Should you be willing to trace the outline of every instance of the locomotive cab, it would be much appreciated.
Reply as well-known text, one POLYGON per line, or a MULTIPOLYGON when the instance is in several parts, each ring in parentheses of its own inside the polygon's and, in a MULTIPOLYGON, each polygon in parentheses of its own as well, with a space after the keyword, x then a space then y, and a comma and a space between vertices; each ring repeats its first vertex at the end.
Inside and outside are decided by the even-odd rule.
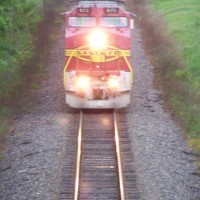
POLYGON ((130 58, 131 54, 130 50, 131 46, 130 38, 131 20, 131 14, 120 8, 117 2, 105 1, 80 1, 77 7, 65 14, 66 23, 65 34, 65 50, 66 64, 64 70, 64 85, 66 93, 66 103, 70 106, 76 108, 119 108, 126 107, 130 102, 130 94, 132 82, 132 68, 130 64, 130 58))

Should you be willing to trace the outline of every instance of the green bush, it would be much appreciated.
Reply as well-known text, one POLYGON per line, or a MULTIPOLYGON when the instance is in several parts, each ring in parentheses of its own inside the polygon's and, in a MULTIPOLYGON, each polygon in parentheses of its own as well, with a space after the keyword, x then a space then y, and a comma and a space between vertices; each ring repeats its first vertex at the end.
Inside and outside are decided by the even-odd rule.
POLYGON ((20 72, 24 63, 32 56, 34 48, 33 40, 31 35, 34 28, 39 20, 41 20, 40 8, 41 8, 43 1, 41 0, 6 0, 1 1, 0 10, 0 68, 0 105, 10 100, 12 94, 16 89, 20 82, 20 72))

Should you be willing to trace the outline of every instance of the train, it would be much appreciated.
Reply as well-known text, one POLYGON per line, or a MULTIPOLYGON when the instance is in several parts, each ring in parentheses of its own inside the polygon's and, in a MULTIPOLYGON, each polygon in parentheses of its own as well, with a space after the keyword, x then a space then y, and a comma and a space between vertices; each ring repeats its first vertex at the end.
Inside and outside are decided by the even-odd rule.
POLYGON ((65 55, 64 78, 65 100, 67 105, 73 108, 86 109, 113 109, 126 107, 130 104, 131 98, 131 91, 133 79, 133 72, 131 64, 131 31, 134 27, 134 18, 132 13, 125 11, 123 7, 125 0, 111 1, 108 0, 102 1, 81 0, 76 2, 76 4, 70 11, 63 13, 65 21, 65 55))

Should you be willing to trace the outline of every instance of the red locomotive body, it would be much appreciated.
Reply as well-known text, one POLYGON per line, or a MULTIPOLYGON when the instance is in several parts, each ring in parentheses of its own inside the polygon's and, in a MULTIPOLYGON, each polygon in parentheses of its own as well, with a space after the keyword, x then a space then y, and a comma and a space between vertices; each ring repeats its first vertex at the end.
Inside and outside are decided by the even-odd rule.
POLYGON ((78 5, 68 13, 65 13, 66 20, 65 39, 66 50, 65 48, 66 64, 64 70, 64 84, 66 92, 66 102, 69 106, 77 108, 119 108, 127 106, 130 102, 130 94, 132 82, 132 69, 130 63, 131 46, 130 35, 132 23, 131 14, 122 9, 117 2, 109 1, 79 1, 78 5))

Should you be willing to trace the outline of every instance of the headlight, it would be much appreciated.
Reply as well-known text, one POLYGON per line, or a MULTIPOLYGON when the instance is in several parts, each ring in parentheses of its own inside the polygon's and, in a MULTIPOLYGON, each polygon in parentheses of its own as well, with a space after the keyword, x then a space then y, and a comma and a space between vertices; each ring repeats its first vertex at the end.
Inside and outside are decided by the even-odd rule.
POLYGON ((92 49, 100 50, 105 48, 106 46, 107 41, 107 37, 105 33, 106 32, 104 32, 101 30, 97 29, 92 32, 91 33, 89 36, 89 44, 92 49))
POLYGON ((84 90, 88 89, 90 85, 90 78, 86 76, 79 76, 81 77, 77 77, 76 81, 76 85, 77 89, 84 90))
POLYGON ((108 86, 111 90, 115 89, 114 90, 119 88, 119 82, 117 78, 109 78, 108 82, 108 86))

